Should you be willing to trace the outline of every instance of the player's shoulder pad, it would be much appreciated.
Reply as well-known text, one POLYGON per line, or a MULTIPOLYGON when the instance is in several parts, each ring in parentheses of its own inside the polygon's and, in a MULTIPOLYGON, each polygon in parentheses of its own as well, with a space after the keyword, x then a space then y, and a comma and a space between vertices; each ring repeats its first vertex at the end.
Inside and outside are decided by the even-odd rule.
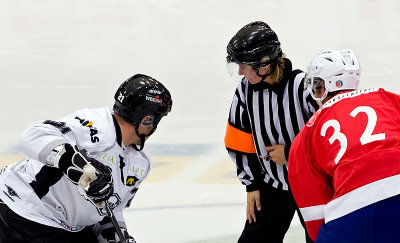
POLYGON ((80 110, 68 116, 68 121, 72 125, 75 137, 81 146, 88 147, 96 147, 96 150, 102 150, 103 148, 107 148, 111 146, 115 143, 116 137, 114 122, 113 122, 111 110, 107 108, 97 108, 95 109, 86 109, 80 110))

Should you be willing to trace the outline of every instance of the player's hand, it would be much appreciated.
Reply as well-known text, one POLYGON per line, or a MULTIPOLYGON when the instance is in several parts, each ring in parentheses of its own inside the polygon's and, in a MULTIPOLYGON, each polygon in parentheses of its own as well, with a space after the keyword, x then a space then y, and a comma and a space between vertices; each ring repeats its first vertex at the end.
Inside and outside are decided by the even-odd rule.
MULTIPOLYGON (((99 242, 100 243, 119 243, 120 241, 117 233, 116 232, 114 228, 107 228, 102 230, 98 238, 99 242)), ((128 243, 136 243, 136 240, 131 236, 129 234, 126 228, 121 227, 121 230, 124 235, 126 240, 125 242, 128 243)))
POLYGON ((285 155, 285 145, 279 144, 276 145, 268 146, 264 147, 266 148, 264 149, 268 151, 268 154, 271 160, 276 163, 280 165, 282 165, 286 163, 287 161, 285 155))
POLYGON ((247 219, 251 225, 252 222, 256 222, 256 210, 259 211, 261 211, 261 204, 260 191, 258 190, 255 191, 247 192, 247 207, 246 211, 247 219))
POLYGON ((75 184, 82 185, 82 182, 85 177, 84 170, 88 168, 94 169, 95 177, 92 181, 89 180, 86 184, 84 189, 88 198, 92 200, 95 204, 107 200, 112 194, 114 189, 113 186, 113 181, 111 173, 111 169, 95 159, 90 157, 85 150, 80 150, 76 147, 77 146, 73 147, 69 144, 65 144, 64 147, 66 152, 61 156, 59 163, 59 167, 67 177, 71 181, 75 184))

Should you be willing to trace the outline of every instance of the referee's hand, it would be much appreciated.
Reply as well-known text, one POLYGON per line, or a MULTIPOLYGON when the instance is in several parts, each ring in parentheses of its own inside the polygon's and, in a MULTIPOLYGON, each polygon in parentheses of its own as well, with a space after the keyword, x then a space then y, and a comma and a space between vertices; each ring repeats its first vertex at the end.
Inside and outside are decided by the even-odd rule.
POLYGON ((265 150, 268 151, 268 154, 271 160, 276 163, 280 165, 287 163, 287 161, 285 155, 285 145, 280 144, 276 144, 278 145, 267 146, 266 145, 265 150))
POLYGON ((261 207, 260 192, 259 190, 254 190, 256 191, 247 192, 247 206, 246 213, 247 219, 251 225, 252 222, 256 222, 256 210, 259 211, 261 211, 261 207))

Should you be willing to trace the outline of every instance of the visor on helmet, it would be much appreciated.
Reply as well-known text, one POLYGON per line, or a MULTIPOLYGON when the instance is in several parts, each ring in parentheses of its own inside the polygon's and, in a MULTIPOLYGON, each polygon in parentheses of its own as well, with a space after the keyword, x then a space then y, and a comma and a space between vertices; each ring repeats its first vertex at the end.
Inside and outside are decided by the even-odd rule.
POLYGON ((239 82, 241 82, 245 77, 244 75, 239 73, 240 69, 242 69, 242 74, 243 70, 250 69, 254 70, 258 72, 259 67, 266 67, 272 63, 268 61, 264 62, 234 62, 230 56, 227 56, 227 68, 228 72, 234 81, 239 82))
POLYGON ((307 74, 306 77, 304 79, 304 87, 305 91, 307 89, 309 90, 311 95, 314 100, 322 101, 327 95, 327 91, 325 86, 325 82, 322 78, 316 77, 307 77, 307 74), (316 97, 317 95, 318 97, 318 98, 316 97))
POLYGON ((227 69, 229 74, 235 82, 240 82, 245 78, 244 75, 240 75, 239 72, 239 64, 238 64, 234 62, 227 62, 227 69))

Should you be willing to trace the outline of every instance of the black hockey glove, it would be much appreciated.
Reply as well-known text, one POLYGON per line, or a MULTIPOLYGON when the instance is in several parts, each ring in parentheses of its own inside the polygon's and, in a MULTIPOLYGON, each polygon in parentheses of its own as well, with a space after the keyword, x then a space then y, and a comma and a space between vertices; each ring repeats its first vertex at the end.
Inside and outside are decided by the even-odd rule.
MULTIPOLYGON (((100 243, 120 243, 119 238, 114 228, 107 228, 102 230, 98 238, 99 242, 100 243)), ((124 235, 126 240, 125 242, 128 243, 136 243, 136 241, 133 237, 129 235, 126 228, 121 227, 121 231, 122 231, 124 235)))
POLYGON ((64 144, 65 152, 59 159, 58 168, 63 171, 67 178, 75 184, 83 185, 82 181, 86 178, 86 185, 89 185, 85 189, 86 194, 88 198, 92 200, 95 204, 109 199, 113 192, 113 181, 111 173, 111 168, 103 164, 95 159, 88 156, 86 150, 80 150, 76 147, 77 146, 73 147, 69 144, 64 144), (96 176, 90 180, 90 177, 83 173, 86 173, 87 169, 92 170, 96 176))

